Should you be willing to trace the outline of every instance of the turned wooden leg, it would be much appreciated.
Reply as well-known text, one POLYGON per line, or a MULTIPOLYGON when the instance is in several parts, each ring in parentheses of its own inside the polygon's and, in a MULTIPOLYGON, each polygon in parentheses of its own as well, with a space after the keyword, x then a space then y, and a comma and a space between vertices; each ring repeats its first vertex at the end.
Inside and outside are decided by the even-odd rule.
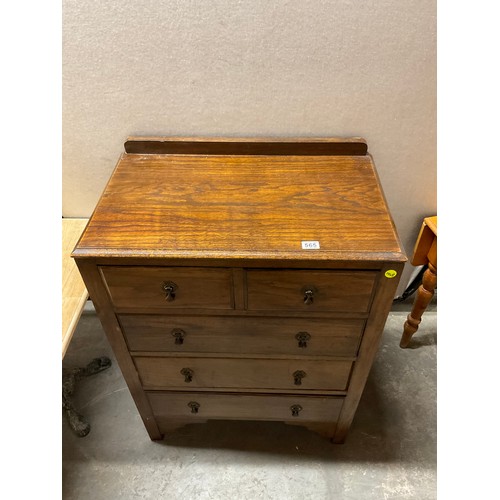
POLYGON ((418 329, 423 314, 434 294, 437 282, 437 277, 436 268, 429 262, 428 267, 423 276, 422 283, 418 290, 412 309, 404 325, 404 331, 400 343, 400 348, 406 348, 408 345, 413 335, 418 329))

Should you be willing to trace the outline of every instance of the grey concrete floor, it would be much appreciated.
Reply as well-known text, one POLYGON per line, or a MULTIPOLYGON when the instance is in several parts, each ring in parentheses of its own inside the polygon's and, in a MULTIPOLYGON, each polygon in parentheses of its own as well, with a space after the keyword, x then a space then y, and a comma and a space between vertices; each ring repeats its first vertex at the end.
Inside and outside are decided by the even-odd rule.
POLYGON ((408 349, 398 348, 403 325, 412 302, 411 298, 404 303, 394 305, 385 327, 382 343, 345 445, 334 445, 307 429, 273 422, 210 422, 205 425, 186 426, 160 443, 150 441, 91 304, 86 306, 63 363, 68 368, 86 365, 94 357, 108 355, 114 362, 110 369, 83 380, 77 386, 74 402, 93 427, 85 438, 75 436, 63 417, 62 440, 62 481, 63 499, 97 500, 132 499, 229 499, 336 499, 363 500, 413 499, 424 500, 436 498, 436 324, 437 308, 435 300, 424 315, 420 328, 408 349))

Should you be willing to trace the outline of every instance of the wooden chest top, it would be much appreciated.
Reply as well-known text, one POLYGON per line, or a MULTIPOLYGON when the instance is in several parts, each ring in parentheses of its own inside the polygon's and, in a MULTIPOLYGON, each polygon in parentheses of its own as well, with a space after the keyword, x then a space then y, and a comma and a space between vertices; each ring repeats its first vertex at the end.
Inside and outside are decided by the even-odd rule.
MULTIPOLYGON (((279 148, 269 154, 210 154, 219 150, 193 148, 194 154, 176 151, 158 154, 163 148, 145 147, 141 153, 129 152, 122 155, 73 254, 77 258, 121 257, 129 258, 182 259, 230 259, 347 261, 351 260, 406 261, 380 186, 371 156, 364 154, 338 154, 340 150, 322 150, 320 141, 319 154, 314 154, 314 142, 311 149, 292 151, 299 154, 279 154, 279 148), (316 250, 303 250, 302 241, 317 241, 321 247, 316 250)), ((258 148, 249 153, 261 153, 258 148)), ((141 148, 129 147, 131 152, 141 148)))

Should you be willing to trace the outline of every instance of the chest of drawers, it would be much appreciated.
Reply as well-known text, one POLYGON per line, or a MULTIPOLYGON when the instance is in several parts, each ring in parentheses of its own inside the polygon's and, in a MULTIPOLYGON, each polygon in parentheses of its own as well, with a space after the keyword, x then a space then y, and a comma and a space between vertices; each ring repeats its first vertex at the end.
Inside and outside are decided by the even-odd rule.
POLYGON ((344 441, 369 374, 405 259, 364 139, 199 139, 194 138, 130 138, 83 234, 73 253, 124 377, 151 439, 160 439, 179 426, 215 419, 270 420, 305 426, 339 443, 344 441))

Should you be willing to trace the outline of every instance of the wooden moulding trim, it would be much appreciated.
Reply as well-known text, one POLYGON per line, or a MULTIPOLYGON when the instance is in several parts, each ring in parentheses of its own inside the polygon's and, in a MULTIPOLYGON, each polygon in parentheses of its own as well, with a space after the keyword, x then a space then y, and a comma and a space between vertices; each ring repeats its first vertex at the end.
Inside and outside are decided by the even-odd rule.
POLYGON ((246 138, 190 137, 139 137, 131 136, 125 141, 124 146, 126 153, 135 154, 185 154, 208 155, 281 155, 304 156, 363 156, 367 154, 367 143, 365 139, 359 137, 341 138, 246 138))
POLYGON ((152 386, 144 386, 144 391, 149 394, 154 393, 205 393, 208 395, 223 395, 246 396, 244 395, 269 396, 300 397, 319 398, 326 398, 337 397, 342 400, 348 392, 344 390, 314 390, 308 389, 307 392, 293 389, 273 388, 242 388, 235 392, 235 388, 227 388, 217 387, 217 389, 200 387, 194 387, 190 389, 184 386, 164 388, 152 386))
POLYGON ((253 261, 262 260, 272 261, 277 260, 286 260, 308 262, 329 261, 337 263, 359 260, 377 262, 385 262, 389 261, 406 262, 408 257, 402 252, 359 252, 325 251, 315 253, 313 258, 310 253, 294 251, 266 252, 247 251, 231 252, 220 250, 205 251, 201 250, 175 250, 164 249, 152 250, 109 248, 80 247, 75 249, 71 255, 74 258, 139 258, 153 258, 177 260, 184 259, 200 259, 204 261, 222 259, 229 263, 241 260, 253 261))
POLYGON ((198 309, 180 308, 173 310, 159 308, 135 307, 125 307, 123 308, 114 306, 114 312, 121 315, 130 314, 136 315, 139 314, 160 315, 175 316, 204 316, 243 317, 258 317, 263 318, 267 317, 274 318, 298 318, 323 319, 342 320, 347 319, 362 320, 368 318, 368 313, 348 312, 322 311, 306 312, 280 309, 266 310, 230 309, 225 310, 215 309, 198 309))
POLYGON ((217 358, 226 359, 230 358, 234 359, 237 358, 246 359, 279 360, 283 359, 287 360, 308 361, 324 361, 339 362, 349 361, 353 362, 357 360, 357 357, 353 356, 304 355, 288 354, 277 354, 273 353, 263 354, 254 353, 248 354, 244 353, 226 352, 219 353, 190 351, 180 352, 168 351, 130 351, 130 354, 133 358, 138 357, 145 357, 149 358, 153 357, 169 359, 174 358, 196 357, 197 358, 217 358))
POLYGON ((75 252, 74 258, 83 262, 92 262, 100 266, 137 266, 194 267, 227 267, 235 269, 246 268, 250 269, 267 268, 272 267, 276 269, 319 269, 348 270, 379 271, 388 262, 394 261, 394 259, 378 260, 324 260, 320 261, 306 260, 288 260, 280 264, 273 259, 225 259, 220 257, 216 259, 174 258, 151 257, 147 259, 135 257, 121 256, 114 257, 104 256, 98 257, 89 255, 85 251, 83 257, 79 252, 75 252))

